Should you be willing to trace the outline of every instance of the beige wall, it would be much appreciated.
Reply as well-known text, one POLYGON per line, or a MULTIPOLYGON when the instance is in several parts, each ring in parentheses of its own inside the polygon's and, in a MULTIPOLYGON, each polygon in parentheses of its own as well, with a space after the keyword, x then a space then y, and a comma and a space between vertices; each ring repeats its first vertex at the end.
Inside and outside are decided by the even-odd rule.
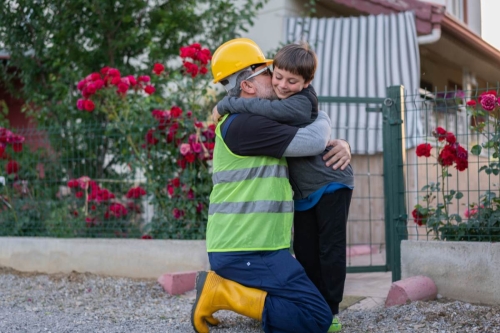
POLYGON ((355 187, 349 213, 349 218, 347 232, 347 243, 352 245, 355 244, 372 244, 374 245, 385 244, 384 202, 383 183, 383 163, 382 154, 374 155, 355 155, 352 159, 352 165, 355 176, 355 187))

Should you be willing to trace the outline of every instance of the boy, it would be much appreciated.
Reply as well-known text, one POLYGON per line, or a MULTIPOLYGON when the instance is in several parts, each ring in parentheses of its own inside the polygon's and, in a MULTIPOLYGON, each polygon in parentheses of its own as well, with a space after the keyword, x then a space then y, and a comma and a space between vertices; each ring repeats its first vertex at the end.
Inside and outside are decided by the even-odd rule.
MULTIPOLYGON (((322 155, 306 157, 287 158, 290 182, 294 193, 295 206, 294 221, 294 238, 293 247, 297 260, 301 263, 309 277, 319 290, 329 305, 334 317, 332 324, 328 332, 337 332, 342 329, 337 317, 339 304, 342 300, 346 271, 346 226, 351 198, 354 185, 352 165, 342 170, 334 170, 325 166, 322 157, 326 151, 322 155)), ((279 50, 274 59, 272 83, 274 91, 280 100, 269 100, 254 98, 248 99, 232 97, 226 97, 218 103, 214 111, 215 116, 230 113, 255 113, 289 125, 303 127, 314 121, 318 114, 318 103, 316 94, 311 84, 317 65, 316 55, 306 44, 289 44, 279 50)))

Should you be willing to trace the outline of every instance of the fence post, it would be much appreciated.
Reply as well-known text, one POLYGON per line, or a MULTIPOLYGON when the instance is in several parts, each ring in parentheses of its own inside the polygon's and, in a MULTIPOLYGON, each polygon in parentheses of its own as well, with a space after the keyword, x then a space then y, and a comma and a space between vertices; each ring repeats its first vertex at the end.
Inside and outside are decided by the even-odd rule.
POLYGON ((404 160, 405 156, 404 125, 404 113, 405 109, 404 86, 392 86, 387 88, 387 97, 383 104, 383 153, 384 175, 385 217, 386 241, 387 251, 386 256, 387 264, 392 273, 392 281, 396 281, 401 279, 401 240, 407 239, 407 233, 406 224, 407 216, 405 204, 405 189, 404 160))

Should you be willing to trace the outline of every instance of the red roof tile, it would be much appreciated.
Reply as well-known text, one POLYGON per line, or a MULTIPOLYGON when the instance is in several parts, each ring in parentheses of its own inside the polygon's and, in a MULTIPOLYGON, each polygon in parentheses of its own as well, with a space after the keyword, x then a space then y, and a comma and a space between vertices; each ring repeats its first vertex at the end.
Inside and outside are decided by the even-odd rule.
POLYGON ((441 22, 445 14, 445 7, 417 0, 332 0, 333 2, 355 9, 361 13, 373 15, 386 14, 405 11, 412 11, 415 13, 417 32, 421 35, 425 35, 430 33, 435 25, 440 25, 441 22))

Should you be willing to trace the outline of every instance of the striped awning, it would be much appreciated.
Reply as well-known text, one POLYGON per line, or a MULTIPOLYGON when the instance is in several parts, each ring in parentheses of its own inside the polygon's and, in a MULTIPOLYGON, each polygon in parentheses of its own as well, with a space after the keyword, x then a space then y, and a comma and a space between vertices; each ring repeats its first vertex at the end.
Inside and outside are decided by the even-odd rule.
MULTIPOLYGON (((414 15, 411 11, 396 14, 356 17, 326 18, 287 18, 287 23, 285 40, 287 43, 305 40, 314 48, 318 58, 318 68, 312 83, 319 96, 364 97, 386 97, 386 88, 395 85, 403 85, 408 94, 412 96, 410 108, 415 111, 415 99, 420 83, 420 61, 414 15)), ((320 107, 328 112, 332 121, 332 137, 349 140, 353 154, 374 154, 382 151, 382 116, 380 112, 367 112, 367 106, 356 104, 321 105, 320 107)), ((414 138, 422 134, 422 125, 418 118, 414 114, 406 119, 406 138, 414 138)), ((406 148, 415 146, 414 139, 407 139, 406 148)))

